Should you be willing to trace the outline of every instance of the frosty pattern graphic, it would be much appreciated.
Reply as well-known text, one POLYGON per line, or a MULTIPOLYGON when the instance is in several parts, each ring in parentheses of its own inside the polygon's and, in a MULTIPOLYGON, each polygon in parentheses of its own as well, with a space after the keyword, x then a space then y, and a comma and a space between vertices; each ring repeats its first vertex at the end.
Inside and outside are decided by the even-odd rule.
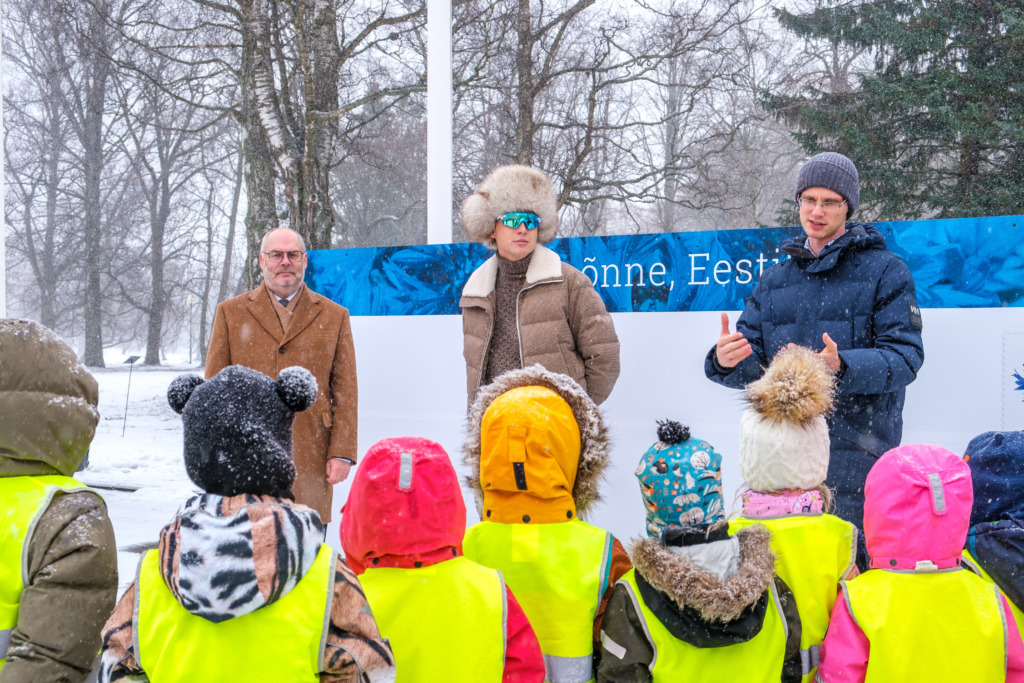
MULTIPOLYGON (((591 279, 610 312, 740 310, 762 271, 785 256, 778 250, 784 240, 802 234, 798 227, 559 239, 547 245, 591 279)), ((923 308, 962 308, 1024 306, 1024 250, 1018 237, 1018 224, 1024 216, 873 223, 885 237, 889 249, 903 258, 915 277, 919 305, 923 308)), ((467 277, 492 253, 480 244, 456 244, 311 251, 307 280, 314 290, 347 307, 352 315, 450 315, 460 313, 458 302, 467 277)))

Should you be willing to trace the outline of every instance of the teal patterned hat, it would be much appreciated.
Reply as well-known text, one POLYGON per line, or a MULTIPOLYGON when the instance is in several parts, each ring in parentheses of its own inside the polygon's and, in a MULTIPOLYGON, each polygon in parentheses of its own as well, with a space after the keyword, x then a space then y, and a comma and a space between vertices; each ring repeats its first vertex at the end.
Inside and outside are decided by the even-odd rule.
POLYGON ((705 441, 691 437, 688 427, 673 421, 658 421, 658 436, 659 440, 646 451, 640 460, 635 473, 638 478, 646 510, 646 529, 651 537, 658 538, 663 528, 672 525, 711 524, 724 518, 724 505, 721 482, 721 456, 705 441))

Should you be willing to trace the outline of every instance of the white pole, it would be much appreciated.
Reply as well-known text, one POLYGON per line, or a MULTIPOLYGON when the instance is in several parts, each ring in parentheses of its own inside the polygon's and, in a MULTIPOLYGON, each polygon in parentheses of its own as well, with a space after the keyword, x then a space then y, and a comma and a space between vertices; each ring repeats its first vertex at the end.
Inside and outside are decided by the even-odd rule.
MULTIPOLYGON (((5 192, 6 188, 5 175, 5 155, 0 154, 0 195, 0 318, 7 318, 6 291, 6 243, 7 227, 5 219, 5 192)), ((0 95, 0 136, 5 133, 3 121, 3 97, 0 95)), ((4 93, 3 69, 0 69, 0 93, 4 93)), ((2 32, 0 32, 0 57, 3 53, 2 42, 2 32)), ((2 4, 0 4, 0 13, 2 13, 2 4)))
POLYGON ((453 132, 452 109, 452 64, 451 60, 452 20, 450 0, 427 0, 427 118, 428 134, 427 167, 427 243, 432 244, 452 243, 452 138, 453 132))

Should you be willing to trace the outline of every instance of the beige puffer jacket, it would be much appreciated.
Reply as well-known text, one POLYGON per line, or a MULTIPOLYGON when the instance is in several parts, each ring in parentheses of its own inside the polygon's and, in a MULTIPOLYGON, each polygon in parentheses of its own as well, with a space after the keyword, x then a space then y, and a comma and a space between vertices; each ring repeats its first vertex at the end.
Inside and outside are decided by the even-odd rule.
MULTIPOLYGON (((0 681, 84 681, 97 658, 100 645, 100 629, 114 607, 117 587, 117 553, 112 526, 103 500, 88 490, 56 495, 40 515, 25 545, 23 571, 26 582, 0 681)), ((95 379, 80 365, 73 351, 48 329, 29 320, 0 320, 0 477, 71 476, 87 453, 98 422, 98 387, 95 379)), ((0 528, 0 543, 10 542, 11 532, 0 528)))
MULTIPOLYGON (((520 340, 520 354, 523 368, 538 363, 550 371, 567 375, 580 384, 596 404, 601 404, 610 394, 620 372, 619 344, 612 319, 589 279, 574 267, 561 261, 557 253, 543 246, 536 246, 518 302, 517 323, 520 340)), ((479 388, 493 329, 497 256, 493 255, 472 274, 463 290, 460 305, 463 311, 464 349, 467 371, 467 400, 471 404, 479 388)))

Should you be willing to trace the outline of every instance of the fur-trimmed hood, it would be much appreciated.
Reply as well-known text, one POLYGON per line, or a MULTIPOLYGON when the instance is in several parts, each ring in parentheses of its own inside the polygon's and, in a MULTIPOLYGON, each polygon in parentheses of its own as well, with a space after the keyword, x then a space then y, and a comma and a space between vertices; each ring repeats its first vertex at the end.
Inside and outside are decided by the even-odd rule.
MULTIPOLYGON (((592 505, 600 499, 600 481, 609 462, 611 445, 607 428, 600 410, 581 386, 570 377, 550 372, 538 364, 526 368, 505 373, 479 391, 470 409, 466 437, 463 447, 463 460, 469 472, 464 482, 477 493, 478 504, 482 505, 484 490, 481 480, 482 427, 486 411, 497 398, 514 389, 530 387, 544 387, 555 393, 568 404, 579 430, 579 449, 578 466, 571 484, 571 496, 578 515, 585 517, 592 505)), ((523 491, 522 498, 543 499, 544 491, 523 491)), ((524 414, 525 426, 529 427, 530 414, 524 414)))
MULTIPOLYGON (((770 532, 761 525, 751 526, 730 538, 724 525, 711 530, 713 540, 695 545, 686 545, 678 539, 660 542, 650 538, 635 541, 630 550, 637 588, 644 603, 675 638, 699 648, 723 647, 749 641, 760 632, 769 611, 776 609, 770 589, 774 580, 782 604, 791 597, 787 587, 774 575, 775 556, 770 547, 770 532)), ((666 531, 692 536, 694 527, 669 527, 666 531)))
POLYGON ((687 549, 706 549, 710 546, 718 546, 719 556, 728 556, 731 552, 739 555, 734 559, 739 568, 723 579, 702 568, 678 548, 669 547, 653 538, 638 539, 632 543, 629 552, 633 565, 637 572, 650 586, 670 600, 679 609, 695 610, 706 622, 727 622, 735 620, 759 600, 768 588, 775 574, 775 556, 770 546, 771 533, 762 525, 754 525, 740 531, 729 539, 713 541, 701 546, 687 546, 687 549))
POLYGON ((476 190, 464 200, 461 213, 463 229, 472 240, 482 243, 492 249, 496 248, 496 241, 489 236, 494 232, 496 218, 509 212, 524 211, 534 213, 540 217, 538 240, 539 244, 546 244, 556 237, 558 225, 558 200, 556 192, 548 174, 536 168, 522 165, 508 165, 498 167, 491 171, 476 190))

